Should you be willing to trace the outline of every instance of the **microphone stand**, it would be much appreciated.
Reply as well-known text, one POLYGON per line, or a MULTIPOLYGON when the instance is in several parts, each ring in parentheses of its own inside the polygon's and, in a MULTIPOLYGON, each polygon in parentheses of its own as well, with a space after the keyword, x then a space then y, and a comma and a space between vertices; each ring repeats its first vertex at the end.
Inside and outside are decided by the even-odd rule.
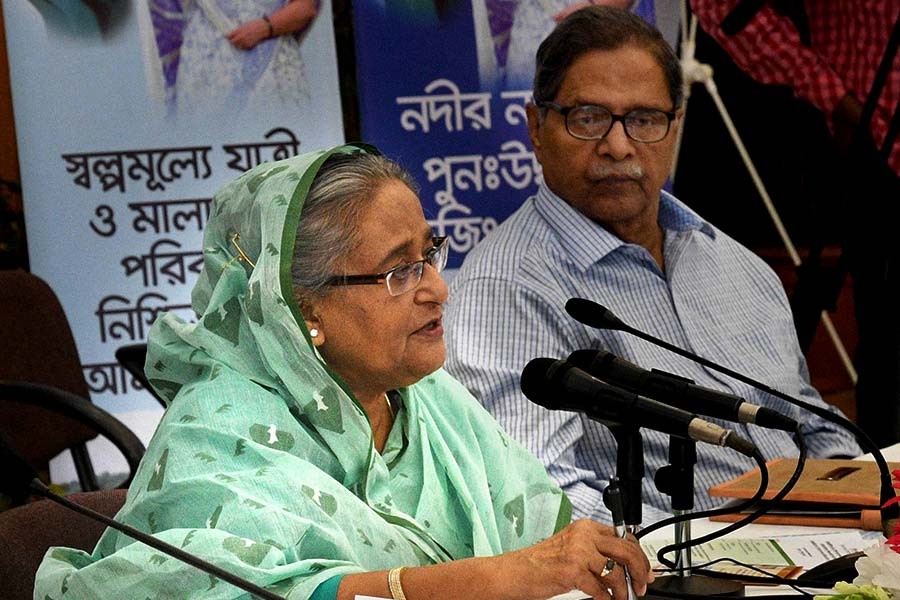
MULTIPOLYGON (((890 502, 895 496, 891 473, 883 454, 870 437, 853 422, 824 408, 799 400, 740 373, 646 333, 623 322, 607 308, 594 302, 579 298, 571 298, 566 304, 566 311, 574 318, 583 324, 599 329, 617 330, 634 335, 651 343, 744 383, 796 406, 803 408, 832 423, 839 425, 851 433, 863 449, 871 453, 878 467, 880 474, 880 498, 882 525, 882 533, 887 537, 893 535, 900 513, 900 503, 890 502)), ((765 463, 760 459, 761 473, 765 463)), ((844 560, 843 556, 833 560, 844 560)))
POLYGON ((638 427, 605 422, 617 442, 617 458, 616 475, 621 487, 623 498, 624 522, 630 533, 636 533, 640 528, 642 521, 642 481, 644 474, 644 461, 642 436, 638 427))
MULTIPOLYGON (((881 488, 880 493, 882 521, 882 531, 886 538, 892 536, 900 514, 900 504, 884 505, 895 496, 891 474, 883 455, 871 438, 854 423, 823 408, 798 399, 724 366, 681 348, 629 325, 620 320, 608 309, 594 303, 603 312, 598 322, 588 324, 596 328, 618 330, 628 333, 725 375, 787 402, 805 409, 828 421, 839 425, 848 430, 865 450, 871 453, 881 475, 881 488)), ((568 312, 570 304, 574 299, 570 299, 566 307, 568 312)), ((582 302, 591 302, 578 299, 582 302)))
MULTIPOLYGON (((694 466, 696 462, 696 445, 695 441, 670 436, 669 455, 670 464, 660 468, 655 475, 654 481, 658 490, 670 496, 673 513, 676 517, 689 513, 694 507, 693 497, 694 477, 694 466)), ((681 548, 675 561, 679 576, 691 576, 691 553, 689 548, 681 548)), ((691 521, 682 521, 674 524, 674 540, 677 545, 691 540, 691 521)))
MULTIPOLYGON (((881 452, 868 435, 855 424, 845 418, 840 417, 822 408, 794 398, 782 392, 726 367, 719 365, 700 356, 688 352, 678 347, 633 328, 629 328, 629 333, 658 344, 667 349, 715 370, 762 391, 805 409, 831 422, 841 425, 850 431, 862 446, 867 446, 879 468, 881 475, 881 496, 882 504, 895 495, 889 469, 881 452)), ((886 537, 891 536, 898 519, 898 505, 882 509, 883 521, 881 526, 886 537)))
MULTIPOLYGON (((735 581, 691 574, 691 547, 681 547, 675 560, 676 570, 675 574, 659 577, 648 586, 648 598, 679 598, 705 596, 744 597, 744 585, 735 581)), ((661 492, 670 496, 673 512, 676 517, 689 513, 694 507, 694 466, 696 462, 696 441, 670 435, 669 454, 670 464, 662 467, 656 472, 654 480, 657 487, 661 492)), ((674 543, 677 545, 690 543, 691 537, 690 521, 681 521, 674 524, 674 543)))

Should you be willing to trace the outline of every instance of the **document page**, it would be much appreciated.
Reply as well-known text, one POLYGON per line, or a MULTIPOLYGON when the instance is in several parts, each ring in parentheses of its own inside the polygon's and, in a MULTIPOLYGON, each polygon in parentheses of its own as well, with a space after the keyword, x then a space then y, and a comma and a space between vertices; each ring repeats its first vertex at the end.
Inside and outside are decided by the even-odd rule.
POLYGON ((842 534, 799 536, 792 536, 779 539, 777 543, 794 561, 808 569, 812 568, 828 560, 865 549, 870 546, 878 539, 883 539, 879 532, 863 532, 855 530, 842 534))
MULTIPOLYGON (((769 573, 784 577, 795 577, 804 569, 810 569, 830 559, 866 548, 881 536, 850 529, 849 531, 837 533, 779 536, 777 540, 768 538, 724 538, 710 541, 692 549, 691 558, 693 567, 698 568, 709 562, 722 558, 733 559, 716 563, 709 568, 719 571, 739 574, 756 575, 760 574, 735 563, 739 562, 752 565, 769 573)), ((657 558, 658 550, 672 542, 663 540, 642 540, 641 544, 654 568, 663 568, 657 558)), ((668 554, 667 558, 674 559, 674 554, 668 554)))
MULTIPOLYGON (((710 541, 692 549, 691 558, 693 568, 708 568, 716 571, 737 574, 760 575, 760 573, 736 563, 749 564, 768 573, 784 577, 796 576, 803 569, 779 545, 776 541, 768 539, 733 539, 727 538, 710 541), (707 567, 703 566, 720 559, 732 559, 715 563, 707 567)), ((641 543, 654 569, 665 568, 657 558, 657 551, 672 542, 655 540, 641 543)), ((675 554, 671 553, 666 555, 667 559, 674 560, 675 554)))

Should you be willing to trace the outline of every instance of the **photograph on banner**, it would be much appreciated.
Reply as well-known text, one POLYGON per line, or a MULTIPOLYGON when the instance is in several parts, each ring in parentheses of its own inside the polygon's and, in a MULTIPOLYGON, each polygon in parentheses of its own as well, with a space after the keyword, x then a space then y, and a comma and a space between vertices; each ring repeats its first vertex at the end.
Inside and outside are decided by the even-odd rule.
POLYGON ((450 236, 451 252, 448 267, 458 268, 467 252, 534 193, 541 178, 540 166, 532 153, 527 131, 526 106, 531 99, 535 52, 541 40, 570 12, 592 3, 623 5, 653 23, 663 14, 669 31, 677 31, 677 3, 646 0, 442 0, 429 1, 353 0, 362 137, 408 168, 422 187, 420 195, 429 221, 438 236, 450 236))
MULTIPOLYGON (((92 399, 148 441, 162 413, 162 405, 114 357, 118 347, 143 343, 158 314, 169 310, 187 321, 195 320, 190 292, 204 262, 203 229, 214 206, 212 197, 221 186, 256 165, 343 143, 343 127, 330 0, 161 0, 40 3, 29 0, 2 0, 31 269, 49 284, 62 303, 71 326, 92 399)), ((125 465, 110 447, 111 472, 125 465)))
POLYGON ((310 100, 310 89, 303 56, 303 39, 319 15, 317 0, 296 0, 286 3, 281 0, 207 0, 192 2, 177 0, 149 0, 138 9, 143 16, 141 32, 148 77, 155 97, 164 101, 172 111, 203 110, 228 113, 278 102, 285 106, 307 104, 310 100))

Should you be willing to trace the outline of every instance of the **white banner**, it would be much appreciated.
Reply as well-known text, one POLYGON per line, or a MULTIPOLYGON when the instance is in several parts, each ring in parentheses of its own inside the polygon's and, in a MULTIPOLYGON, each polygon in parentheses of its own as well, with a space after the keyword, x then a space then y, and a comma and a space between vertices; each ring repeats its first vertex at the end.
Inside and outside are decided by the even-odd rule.
POLYGON ((312 0, 120 0, 40 2, 25 0, 3 0, 31 269, 52 286, 67 312, 94 402, 131 424, 146 441, 162 411, 148 392, 134 389, 133 382, 114 361, 117 347, 143 341, 157 313, 169 310, 191 320, 190 291, 201 266, 202 230, 209 216, 210 199, 219 187, 256 164, 343 142, 343 134, 330 1, 324 0, 317 10, 312 0), (298 25, 293 33, 259 40, 259 32, 269 35, 264 15, 279 24, 289 6, 298 25))

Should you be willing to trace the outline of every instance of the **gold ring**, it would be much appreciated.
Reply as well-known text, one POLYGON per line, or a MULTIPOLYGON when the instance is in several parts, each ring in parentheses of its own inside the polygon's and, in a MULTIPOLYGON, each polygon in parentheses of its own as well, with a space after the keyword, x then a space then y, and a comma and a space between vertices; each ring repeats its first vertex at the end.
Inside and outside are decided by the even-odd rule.
POLYGON ((609 575, 614 569, 617 564, 613 558, 608 558, 606 563, 603 569, 600 574, 600 577, 605 577, 609 575))

